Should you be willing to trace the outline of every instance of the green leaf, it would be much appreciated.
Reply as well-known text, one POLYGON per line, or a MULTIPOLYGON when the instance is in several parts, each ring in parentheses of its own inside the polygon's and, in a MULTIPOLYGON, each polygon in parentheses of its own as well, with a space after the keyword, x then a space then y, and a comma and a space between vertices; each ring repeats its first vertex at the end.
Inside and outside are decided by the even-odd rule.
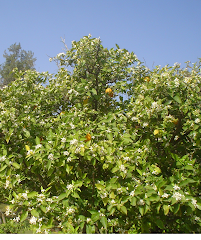
POLYGON ((172 98, 177 102, 181 104, 182 103, 181 99, 179 95, 177 95, 174 97, 172 98))
POLYGON ((180 203, 179 205, 178 203, 174 205, 173 212, 175 214, 178 212, 180 208, 180 203))
POLYGON ((75 198, 79 198, 81 197, 77 194, 79 193, 74 192, 70 195, 75 198))
POLYGON ((127 208, 125 206, 121 206, 120 209, 120 211, 126 215, 127 215, 127 208))
POLYGON ((40 138, 38 137, 36 137, 35 141, 37 145, 40 144, 40 138))
POLYGON ((156 205, 157 214, 158 213, 159 213, 161 206, 160 202, 159 201, 156 205))
POLYGON ((139 207, 139 211, 142 216, 143 216, 144 212, 144 207, 140 206, 139 207))
POLYGON ((29 198, 35 197, 38 193, 35 191, 28 193, 27 196, 29 198))
POLYGON ((156 219, 155 221, 157 226, 161 229, 164 229, 165 228, 163 223, 160 219, 156 219))
POLYGON ((45 213, 46 213, 46 207, 45 207, 42 205, 40 205, 40 209, 45 213))
POLYGON ((189 170, 194 170, 194 167, 192 165, 188 165, 184 167, 184 169, 189 170))
POLYGON ((93 87, 92 90, 91 90, 94 95, 97 95, 97 92, 93 87))
POLYGON ((17 169, 21 168, 20 167, 20 165, 18 163, 14 162, 11 164, 17 169))
POLYGON ((95 185, 98 190, 106 189, 104 188, 106 187, 101 184, 98 183, 96 184, 95 185))
POLYGON ((160 200, 160 197, 156 194, 151 195, 148 199, 151 201, 155 201, 156 202, 160 200))
POLYGON ((109 210, 109 215, 113 215, 116 209, 117 208, 113 207, 109 210))
POLYGON ((107 136, 108 140, 112 141, 113 140, 113 136, 112 133, 108 133, 107 136))
POLYGON ((91 234, 95 233, 95 227, 96 226, 86 225, 86 232, 87 234, 91 234))
POLYGON ((39 217, 39 213, 34 209, 30 211, 32 212, 31 213, 33 216, 38 218, 39 217))
POLYGON ((115 195, 113 191, 112 191, 110 195, 109 196, 110 198, 115 199, 116 196, 115 195))
POLYGON ((10 135, 6 135, 5 138, 6 142, 9 143, 10 139, 10 135))
POLYGON ((20 218, 20 222, 23 222, 25 219, 26 221, 26 219, 28 215, 28 211, 26 211, 22 213, 20 218))
POLYGON ((170 207, 168 206, 170 205, 163 205, 164 214, 167 215, 168 215, 170 207))
POLYGON ((47 166, 47 170, 49 170, 51 167, 51 160, 48 160, 47 166))
POLYGON ((92 214, 91 219, 93 219, 91 220, 95 222, 100 218, 100 214, 96 212, 97 213, 92 214))
POLYGON ((107 229, 107 218, 105 217, 101 217, 100 221, 105 229, 107 229))
POLYGON ((136 206, 137 199, 135 198, 137 197, 133 197, 130 201, 131 201, 131 205, 134 206, 136 206))
POLYGON ((1 172, 8 166, 6 165, 5 165, 0 168, 0 172, 1 172))
POLYGON ((142 171, 138 169, 136 169, 137 171, 140 175, 141 177, 142 175, 142 171))
POLYGON ((192 179, 189 178, 185 180, 180 183, 180 185, 181 187, 189 184, 190 183, 195 183, 196 181, 192 179))
POLYGON ((67 194, 65 193, 63 193, 58 196, 58 201, 62 200, 62 199, 66 198, 67 194))
POLYGON ((24 134, 26 138, 29 138, 30 136, 30 132, 28 130, 24 130, 24 134))

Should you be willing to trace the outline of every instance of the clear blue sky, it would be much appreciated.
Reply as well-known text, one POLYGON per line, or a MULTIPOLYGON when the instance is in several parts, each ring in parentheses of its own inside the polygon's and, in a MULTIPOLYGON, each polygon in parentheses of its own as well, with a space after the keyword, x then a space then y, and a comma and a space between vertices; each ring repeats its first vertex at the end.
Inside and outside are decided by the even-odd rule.
POLYGON ((90 33, 94 37, 100 37, 104 46, 108 48, 115 47, 116 42, 121 47, 134 52, 141 61, 145 62, 147 67, 152 68, 153 65, 159 65, 163 66, 167 64, 173 65, 176 62, 180 62, 184 68, 186 61, 196 62, 201 56, 201 0, 0 0, 0 30, 1 34, 0 41, 0 63, 4 63, 3 53, 11 44, 20 42, 22 49, 34 51, 34 55, 37 59, 35 67, 37 71, 48 71, 52 73, 56 72, 57 68, 55 64, 49 62, 49 56, 53 57, 60 52, 62 52, 64 47, 61 41, 61 37, 66 39, 66 44, 70 49, 72 40, 77 40, 90 33))

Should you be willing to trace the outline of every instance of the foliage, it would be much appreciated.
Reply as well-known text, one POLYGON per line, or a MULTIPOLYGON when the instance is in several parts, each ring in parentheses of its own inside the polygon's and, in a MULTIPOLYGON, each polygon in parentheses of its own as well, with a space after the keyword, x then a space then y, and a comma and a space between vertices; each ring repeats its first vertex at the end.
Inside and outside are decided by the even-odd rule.
POLYGON ((0 234, 15 234, 20 233, 18 234, 26 233, 30 233, 29 230, 29 226, 28 222, 16 223, 10 221, 7 223, 0 224, 0 234))
POLYGON ((77 42, 73 41, 71 49, 59 54, 53 59, 61 65, 55 75, 30 71, 22 72, 16 71, 16 79, 10 86, 0 90, 1 107, 0 124, 1 133, 0 172, 1 202, 9 204, 4 215, 12 217, 15 212, 13 220, 22 222, 28 219, 33 231, 37 233, 48 232, 77 233, 199 233, 201 224, 200 213, 201 208, 200 189, 200 136, 201 132, 200 113, 200 66, 195 64, 192 69, 181 69, 177 63, 172 67, 156 68, 152 71, 144 67, 134 54, 118 47, 108 50, 103 47, 100 40, 87 36, 77 42), (67 71, 70 66, 74 71, 67 71))
POLYGON ((20 43, 18 44, 14 43, 16 44, 13 44, 8 48, 9 54, 5 51, 3 55, 3 56, 5 59, 5 63, 4 63, 0 65, 1 85, 7 85, 16 79, 15 78, 13 71, 14 68, 18 68, 18 70, 20 70, 24 71, 30 69, 34 70, 34 63, 36 60, 37 59, 32 56, 34 55, 32 51, 26 51, 21 49, 21 47, 20 43))

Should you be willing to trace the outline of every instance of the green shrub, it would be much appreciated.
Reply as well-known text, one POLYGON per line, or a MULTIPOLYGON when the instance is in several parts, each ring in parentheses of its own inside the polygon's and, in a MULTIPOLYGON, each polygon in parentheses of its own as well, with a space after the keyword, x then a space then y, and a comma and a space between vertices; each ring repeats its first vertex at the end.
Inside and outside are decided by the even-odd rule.
POLYGON ((1 202, 10 204, 4 215, 20 220, 22 224, 27 218, 33 231, 37 233, 48 232, 77 233, 199 233, 201 204, 200 193, 200 158, 201 154, 200 139, 201 130, 200 77, 200 66, 195 64, 192 68, 180 69, 178 63, 172 67, 156 68, 152 71, 144 67, 134 54, 118 47, 107 50, 102 45, 100 39, 94 39, 89 36, 72 43, 72 48, 64 53, 59 53, 54 60, 60 64, 57 74, 39 73, 34 71, 16 72, 16 80, 8 87, 0 90, 0 128, 1 132, 0 145, 0 172, 1 202), (16 216, 11 215, 17 211, 16 216))
POLYGON ((18 223, 13 222, 9 221, 9 222, 1 224, 0 225, 0 234, 15 234, 30 233, 29 226, 28 222, 18 223))

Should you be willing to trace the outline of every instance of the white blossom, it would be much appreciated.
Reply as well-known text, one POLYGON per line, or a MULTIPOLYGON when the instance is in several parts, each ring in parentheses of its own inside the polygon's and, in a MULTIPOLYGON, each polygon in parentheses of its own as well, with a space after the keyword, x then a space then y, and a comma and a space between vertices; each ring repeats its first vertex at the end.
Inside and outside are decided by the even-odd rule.
POLYGON ((180 138, 179 137, 177 134, 174 138, 175 142, 176 141, 180 138))
POLYGON ((54 158, 54 156, 51 152, 48 156, 48 159, 52 161, 54 158))
POLYGON ((19 222, 20 221, 20 217, 19 216, 13 219, 14 222, 19 222))
POLYGON ((165 193, 162 195, 162 198, 168 198, 169 194, 165 193))
POLYGON ((10 182, 11 181, 7 180, 6 181, 5 189, 9 187, 10 182))
POLYGON ((27 201, 28 198, 27 193, 22 193, 22 197, 26 199, 27 201))
POLYGON ((143 199, 141 199, 138 201, 138 205, 145 205, 145 203, 143 199))
POLYGON ((176 199, 178 201, 180 201, 182 199, 183 195, 178 192, 175 192, 172 197, 176 199))
POLYGON ((74 139, 70 141, 70 145, 77 145, 78 144, 78 140, 76 139, 74 139))
POLYGON ((174 190, 177 191, 175 190, 180 190, 180 187, 179 186, 175 184, 173 187, 174 190))
POLYGON ((62 137, 64 138, 61 138, 61 142, 64 143, 66 142, 66 138, 62 137))
POLYGON ((35 146, 35 149, 38 149, 42 147, 42 144, 39 144, 35 146))
POLYGON ((112 131, 109 129, 107 129, 106 132, 109 133, 112 131))
POLYGON ((32 216, 29 221, 30 224, 36 224, 37 220, 37 218, 33 216, 32 216))
POLYGON ((71 157, 68 157, 67 160, 67 162, 71 162, 72 161, 71 157))
POLYGON ((131 191, 129 195, 133 197, 134 197, 135 193, 135 191, 131 191))
POLYGON ((66 157, 67 155, 68 157, 69 153, 68 151, 64 151, 63 153, 66 157))
POLYGON ((91 218, 87 218, 87 222, 88 224, 91 220, 91 218))
POLYGON ((152 102, 152 108, 157 108, 158 107, 158 103, 156 102, 152 102))
POLYGON ((71 214, 75 212, 75 209, 74 209, 70 207, 66 209, 68 210, 67 211, 66 215, 71 214))
POLYGON ((179 80, 177 77, 174 81, 176 87, 179 87, 179 83, 180 85, 179 80))
POLYGON ((1 158, 0 156, 0 161, 2 162, 6 160, 6 156, 2 156, 1 158))
POLYGON ((193 199, 191 200, 193 201, 191 201, 195 208, 197 208, 198 207, 197 202, 197 200, 193 199))
POLYGON ((6 208, 5 215, 8 216, 11 214, 11 210, 9 206, 7 204, 6 208))
POLYGON ((74 185, 73 184, 69 184, 68 186, 67 184, 67 188, 68 190, 72 190, 74 187, 74 185))
POLYGON ((195 121, 196 124, 200 123, 200 119, 198 118, 196 118, 195 121))

